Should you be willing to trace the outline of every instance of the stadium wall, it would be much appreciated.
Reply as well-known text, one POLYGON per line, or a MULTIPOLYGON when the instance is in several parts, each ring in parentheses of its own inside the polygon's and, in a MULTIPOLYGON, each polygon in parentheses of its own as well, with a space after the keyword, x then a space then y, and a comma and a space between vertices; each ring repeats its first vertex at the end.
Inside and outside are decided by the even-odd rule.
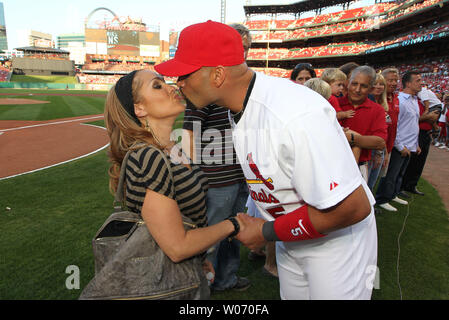
POLYGON ((4 88, 13 89, 44 89, 67 90, 99 90, 108 91, 112 86, 112 84, 75 84, 53 83, 41 83, 19 82, 0 82, 0 89, 4 88))
POLYGON ((24 58, 14 57, 12 60, 12 67, 15 74, 32 75, 60 75, 75 76, 75 69, 74 62, 70 60, 60 60, 46 59, 24 58))

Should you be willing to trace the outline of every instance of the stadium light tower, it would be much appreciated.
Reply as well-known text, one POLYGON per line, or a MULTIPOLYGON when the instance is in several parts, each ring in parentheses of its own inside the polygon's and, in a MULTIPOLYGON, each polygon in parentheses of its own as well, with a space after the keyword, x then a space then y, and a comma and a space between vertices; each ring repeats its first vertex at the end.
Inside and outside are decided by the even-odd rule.
POLYGON ((221 0, 221 23, 226 23, 226 0, 221 0))

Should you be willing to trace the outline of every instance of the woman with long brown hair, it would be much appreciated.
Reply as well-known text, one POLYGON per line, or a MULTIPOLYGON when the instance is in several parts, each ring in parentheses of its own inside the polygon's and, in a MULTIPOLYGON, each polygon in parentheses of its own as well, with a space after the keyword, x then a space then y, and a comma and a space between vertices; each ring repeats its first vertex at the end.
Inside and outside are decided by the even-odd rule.
MULTIPOLYGON (((389 109, 387 98, 387 84, 385 79, 379 72, 376 76, 375 82, 372 89, 371 94, 376 102, 384 108, 387 126, 391 126, 391 121, 390 117, 388 113, 389 109)), ((382 164, 386 153, 386 149, 382 150, 372 150, 372 155, 371 159, 368 164, 368 184, 369 188, 373 191, 378 178, 382 168, 382 164)))
MULTIPOLYGON (((190 161, 170 138, 174 122, 185 109, 185 100, 176 88, 165 83, 164 78, 149 70, 139 70, 121 78, 109 92, 105 106, 105 120, 110 142, 109 156, 111 164, 109 171, 111 192, 116 192, 121 165, 126 165, 126 205, 129 210, 140 214, 152 236, 164 252, 172 261, 177 262, 205 252, 216 243, 237 233, 240 225, 238 218, 230 218, 212 226, 207 227, 206 206, 207 179, 198 166, 189 163, 190 161), (192 220, 198 228, 186 231, 183 226, 181 213, 192 220), (127 163, 121 163, 128 150, 132 150, 127 163), (169 168, 160 151, 165 153, 170 162, 169 168)), ((213 267, 205 260, 204 266, 205 272, 213 272, 213 267)))

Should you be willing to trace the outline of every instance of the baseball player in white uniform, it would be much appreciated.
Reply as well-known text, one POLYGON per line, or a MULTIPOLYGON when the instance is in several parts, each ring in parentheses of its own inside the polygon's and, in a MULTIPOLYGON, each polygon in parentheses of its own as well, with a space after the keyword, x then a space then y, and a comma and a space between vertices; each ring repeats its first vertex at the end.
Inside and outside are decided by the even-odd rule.
POLYGON ((199 108, 212 103, 229 108, 235 149, 246 178, 250 194, 265 219, 240 215, 244 222, 237 237, 243 244, 252 249, 260 248, 268 241, 278 241, 276 250, 281 299, 370 299, 377 265, 377 234, 373 208, 374 199, 359 171, 344 133, 337 121, 334 109, 327 101, 314 91, 285 79, 272 77, 252 71, 244 62, 241 38, 235 30, 221 23, 209 21, 188 27, 181 32, 178 49, 174 59, 156 66, 157 72, 169 76, 178 76, 178 85, 187 98, 199 108))

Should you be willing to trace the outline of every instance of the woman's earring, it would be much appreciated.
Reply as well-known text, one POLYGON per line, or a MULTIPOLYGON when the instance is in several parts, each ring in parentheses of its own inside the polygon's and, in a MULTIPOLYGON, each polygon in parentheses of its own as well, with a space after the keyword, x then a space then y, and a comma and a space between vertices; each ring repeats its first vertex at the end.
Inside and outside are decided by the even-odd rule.
POLYGON ((161 147, 162 147, 162 144, 161 143, 153 131, 150 125, 149 124, 148 119, 145 119, 145 129, 150 132, 157 144, 161 147))

